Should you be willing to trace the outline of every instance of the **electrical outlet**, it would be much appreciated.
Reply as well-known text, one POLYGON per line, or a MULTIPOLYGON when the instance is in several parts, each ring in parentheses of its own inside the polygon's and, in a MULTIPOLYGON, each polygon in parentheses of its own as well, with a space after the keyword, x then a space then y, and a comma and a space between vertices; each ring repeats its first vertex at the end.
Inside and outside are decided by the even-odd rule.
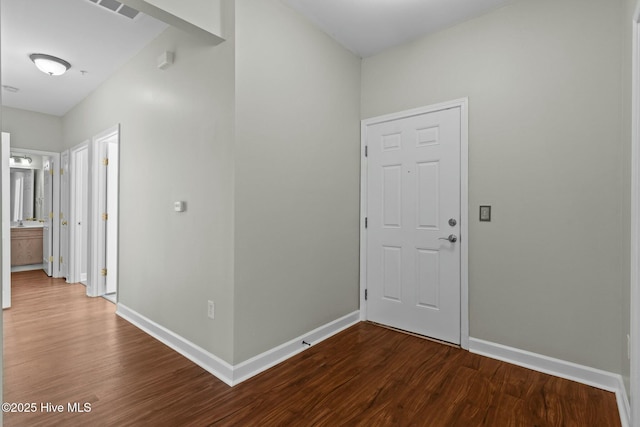
POLYGON ((214 319, 215 313, 215 308, 214 303, 212 300, 208 300, 208 312, 207 314, 209 318, 214 319))

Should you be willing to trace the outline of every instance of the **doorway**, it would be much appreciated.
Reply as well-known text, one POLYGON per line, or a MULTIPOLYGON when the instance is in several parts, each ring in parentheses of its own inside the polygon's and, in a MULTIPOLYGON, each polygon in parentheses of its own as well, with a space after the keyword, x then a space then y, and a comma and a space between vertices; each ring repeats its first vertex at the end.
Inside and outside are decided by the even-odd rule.
MULTIPOLYGON (((41 268, 51 277, 60 277, 60 223, 59 219, 60 207, 60 175, 59 171, 60 159, 60 153, 20 148, 10 147, 10 134, 3 132, 2 155, 3 162, 0 167, 3 179, 2 203, 3 209, 3 248, 6 243, 7 248, 3 250, 3 308, 11 307, 10 274, 11 270, 22 270, 22 267, 10 267, 11 261, 11 220, 11 188, 9 184, 11 168, 10 157, 14 154, 19 157, 26 157, 35 163, 41 164, 43 195, 39 198, 34 195, 34 213, 22 218, 24 226, 35 226, 31 223, 41 223, 43 228, 42 241, 43 256, 41 260, 24 268, 30 269, 41 268), (4 227, 10 228, 5 232, 4 227), (50 191, 46 191, 47 185, 50 191)), ((32 189, 36 189, 39 185, 33 185, 32 189)), ((14 225, 19 226, 19 220, 14 225)))
POLYGON ((103 296, 113 302, 117 302, 118 252, 118 229, 119 155, 120 131, 118 125, 95 136, 90 144, 91 156, 91 186, 89 216, 90 241, 89 250, 87 292, 88 296, 103 296))
POLYGON ((467 269, 468 252, 467 139, 467 99, 446 103, 362 121, 362 141, 363 145, 361 207, 364 216, 361 234, 361 304, 364 319, 380 323, 462 346, 468 348, 467 269))
MULTIPOLYGON (((24 225, 35 221, 43 228, 42 239, 42 260, 36 264, 25 266, 12 266, 11 271, 17 271, 42 268, 49 277, 61 277, 60 260, 60 229, 61 213, 60 196, 61 182, 60 153, 12 147, 10 151, 11 156, 26 157, 30 160, 30 165, 34 170, 34 181, 31 186, 34 200, 32 210, 21 215, 24 225)), ((14 170, 10 163, 10 170, 14 170)))

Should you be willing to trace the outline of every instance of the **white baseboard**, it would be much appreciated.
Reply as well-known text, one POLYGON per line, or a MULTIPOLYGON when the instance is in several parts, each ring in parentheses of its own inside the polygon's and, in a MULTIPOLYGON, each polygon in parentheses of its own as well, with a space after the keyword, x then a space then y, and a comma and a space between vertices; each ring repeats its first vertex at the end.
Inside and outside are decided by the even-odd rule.
POLYGON ((290 341, 239 364, 234 367, 234 385, 246 380, 271 367, 301 352, 310 346, 303 344, 304 341, 312 345, 316 344, 361 321, 359 310, 349 314, 298 337, 290 341))
POLYGON ((234 369, 232 365, 171 331, 120 303, 117 304, 116 314, 171 348, 215 376, 222 381, 229 385, 233 385, 233 373, 234 369))
POLYGON ((470 352, 534 370, 540 372, 574 381, 615 393, 621 421, 623 427, 628 427, 630 423, 630 408, 625 386, 621 375, 538 354, 523 350, 474 338, 469 338, 469 348, 470 352))
POLYGON ((359 322, 360 318, 359 310, 354 312, 302 335, 290 341, 256 356, 235 366, 230 364, 180 336, 120 303, 118 303, 116 314, 187 358, 230 386, 236 385, 305 350, 309 346, 302 343, 303 341, 314 345, 359 322))
POLYGON ((13 266, 11 268, 11 272, 22 272, 26 271, 43 270, 44 266, 43 264, 29 264, 31 265, 13 266))

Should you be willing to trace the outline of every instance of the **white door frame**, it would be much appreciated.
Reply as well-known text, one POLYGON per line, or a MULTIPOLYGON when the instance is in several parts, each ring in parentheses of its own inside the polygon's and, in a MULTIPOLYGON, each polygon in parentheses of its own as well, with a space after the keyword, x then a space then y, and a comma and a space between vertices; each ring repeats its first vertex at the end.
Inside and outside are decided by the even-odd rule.
MULTIPOLYGON (((59 219, 60 209, 60 153, 17 147, 11 147, 17 152, 40 156, 47 156, 52 159, 54 168, 52 177, 53 195, 52 205, 53 219, 51 220, 52 240, 52 254, 53 258, 52 269, 52 278, 60 278, 60 223, 59 219)), ((10 252, 8 255, 3 254, 3 256, 10 256, 10 252)))
POLYGON ((106 226, 100 215, 105 212, 106 200, 106 173, 100 173, 101 163, 107 150, 107 142, 115 136, 118 144, 120 143, 120 126, 116 125, 100 133, 92 138, 89 155, 90 159, 90 202, 88 220, 89 233, 88 256, 87 295, 93 297, 105 295, 106 291, 106 282, 100 271, 106 267, 105 263, 106 257, 106 226))
POLYGON ((2 308, 11 308, 11 292, 10 243, 11 239, 10 220, 10 210, 9 206, 10 190, 9 184, 10 168, 9 164, 10 150, 10 134, 2 131, 1 151, 0 158, 2 163, 0 180, 2 189, 1 216, 2 218, 1 223, 2 228, 1 232, 2 236, 2 250, 0 253, 2 257, 1 263, 2 289, 2 308))
POLYGON ((631 213, 631 244, 630 253, 631 257, 630 264, 631 268, 630 277, 630 394, 630 407, 631 425, 640 426, 640 279, 640 170, 640 2, 636 7, 633 20, 632 61, 632 140, 631 213))
POLYGON ((365 217, 367 217, 367 177, 368 163, 365 154, 367 142, 367 127, 374 124, 438 111, 446 109, 459 107, 461 112, 460 169, 461 196, 460 203, 460 246, 461 262, 460 266, 461 288, 460 297, 461 335, 460 339, 461 347, 465 349, 469 349, 468 282, 468 182, 468 97, 455 100, 377 117, 362 120, 361 125, 361 191, 360 252, 360 320, 367 320, 367 302, 365 298, 365 290, 367 286, 367 231, 365 227, 365 217))

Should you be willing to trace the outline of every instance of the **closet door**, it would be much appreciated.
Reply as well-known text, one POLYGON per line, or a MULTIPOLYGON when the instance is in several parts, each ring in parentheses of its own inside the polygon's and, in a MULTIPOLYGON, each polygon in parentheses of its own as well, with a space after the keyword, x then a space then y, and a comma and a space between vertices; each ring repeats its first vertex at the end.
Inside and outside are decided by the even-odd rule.
POLYGON ((44 182, 44 207, 43 211, 45 215, 43 226, 43 268, 47 275, 51 277, 53 274, 53 226, 54 213, 53 210, 53 178, 54 164, 53 159, 43 158, 44 182))

